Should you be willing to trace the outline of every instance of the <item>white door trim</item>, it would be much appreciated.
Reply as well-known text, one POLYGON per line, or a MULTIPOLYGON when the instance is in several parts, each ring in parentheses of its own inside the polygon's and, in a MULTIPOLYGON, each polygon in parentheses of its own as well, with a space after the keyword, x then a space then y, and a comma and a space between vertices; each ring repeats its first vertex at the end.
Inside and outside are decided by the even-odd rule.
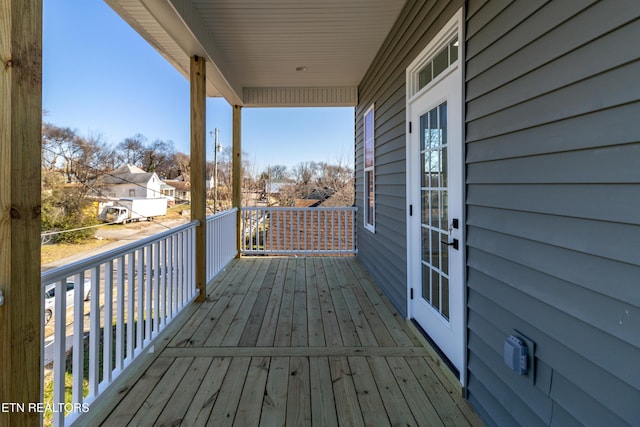
MULTIPOLYGON (((407 236, 407 308, 408 318, 414 318, 411 296, 412 286, 414 290, 414 298, 419 298, 419 291, 416 287, 422 276, 416 272, 413 259, 421 252, 420 236, 415 232, 417 219, 421 213, 421 200, 416 196, 415 189, 419 187, 420 183, 416 181, 416 173, 415 169, 420 153, 411 142, 413 137, 419 130, 420 124, 414 121, 412 130, 413 134, 409 134, 409 127, 412 120, 412 103, 436 86, 453 72, 459 72, 459 89, 460 98, 456 108, 460 110, 456 113, 460 119, 460 129, 455 129, 462 144, 462 150, 460 170, 461 174, 455 178, 455 184, 461 193, 462 201, 460 216, 460 255, 463 259, 460 275, 462 282, 462 288, 456 298, 461 299, 462 311, 458 320, 462 325, 458 338, 462 347, 462 359, 454 362, 459 371, 461 384, 466 387, 466 353, 467 339, 466 326, 467 322, 466 315, 466 265, 465 201, 464 132, 464 70, 463 66, 465 57, 464 44, 464 15, 462 7, 428 44, 425 48, 409 66, 406 71, 406 97, 407 101, 406 116, 407 127, 406 140, 406 157, 407 161, 406 190, 407 207, 406 212, 407 236), (452 66, 434 79, 423 88, 419 89, 418 82, 418 72, 434 57, 436 53, 452 39, 457 33, 459 45, 457 65, 452 66), (413 216, 410 215, 410 206, 413 206, 413 216)), ((435 98, 430 104, 438 105, 439 100, 435 98)), ((436 89, 434 93, 440 92, 436 89)))

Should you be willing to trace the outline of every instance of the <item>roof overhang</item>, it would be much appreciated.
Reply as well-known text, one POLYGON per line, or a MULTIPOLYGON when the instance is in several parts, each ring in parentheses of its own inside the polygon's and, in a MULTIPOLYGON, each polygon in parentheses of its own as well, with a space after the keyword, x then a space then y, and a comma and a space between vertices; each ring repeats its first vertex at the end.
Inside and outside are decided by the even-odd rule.
POLYGON ((401 10, 407 0, 122 0, 105 0, 116 12, 159 52, 185 77, 189 78, 190 57, 197 55, 207 60, 207 96, 225 98, 230 104, 246 106, 355 106, 358 100, 357 88, 401 10))

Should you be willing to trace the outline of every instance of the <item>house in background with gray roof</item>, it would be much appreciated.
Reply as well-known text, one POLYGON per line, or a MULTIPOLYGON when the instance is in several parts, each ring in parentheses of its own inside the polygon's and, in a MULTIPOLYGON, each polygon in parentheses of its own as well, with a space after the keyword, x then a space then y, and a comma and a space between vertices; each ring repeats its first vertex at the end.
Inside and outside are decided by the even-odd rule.
POLYGON ((162 197, 161 185, 161 181, 155 172, 147 172, 133 165, 126 165, 117 169, 110 173, 100 176, 96 181, 94 187, 99 196, 112 198, 133 197, 142 197, 151 198, 162 197))
POLYGON ((174 190, 174 200, 181 202, 189 202, 191 199, 190 193, 191 189, 191 185, 190 181, 181 180, 175 179, 177 180, 165 180, 164 184, 173 188, 174 190))

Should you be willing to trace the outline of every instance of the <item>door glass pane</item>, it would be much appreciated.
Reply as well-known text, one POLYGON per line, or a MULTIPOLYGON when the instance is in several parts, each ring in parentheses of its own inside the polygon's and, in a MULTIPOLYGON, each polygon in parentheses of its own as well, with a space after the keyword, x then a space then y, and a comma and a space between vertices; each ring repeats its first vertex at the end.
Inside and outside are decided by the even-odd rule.
POLYGON ((428 144, 424 149, 431 149, 439 146, 438 121, 438 113, 437 109, 433 109, 428 113, 429 119, 429 131, 428 129, 429 140, 428 144))
POLYGON ((436 270, 432 269, 431 272, 431 303, 434 308, 438 309, 440 306, 440 280, 441 276, 436 270))
POLYGON ((441 169, 440 160, 441 152, 438 150, 435 151, 431 151, 429 158, 429 162, 430 178, 431 178, 430 185, 432 187, 440 187, 440 179, 441 169))
POLYGON ((429 163, 424 151, 422 151, 420 155, 420 159, 422 167, 421 180, 421 186, 424 187, 428 187, 429 185, 428 175, 427 173, 429 169, 429 163))
POLYGON ((439 205, 440 221, 440 225, 441 229, 447 232, 449 223, 448 218, 448 192, 445 190, 441 190, 441 204, 439 205))
POLYGON ((431 230, 431 265, 435 268, 440 268, 440 244, 441 246, 439 234, 436 230, 431 230))
POLYGON ((437 190, 431 190, 430 193, 430 218, 429 225, 430 225, 436 228, 440 228, 439 225, 439 214, 440 212, 439 193, 437 190))
POLYGON ((430 271, 429 267, 423 264, 422 267, 422 298, 429 302, 431 301, 430 286, 430 271))
MULTIPOLYGON (((441 269, 444 276, 448 277, 449 269, 449 261, 448 246, 442 244, 443 249, 441 253, 441 269)), ((448 242, 450 238, 448 234, 442 234, 441 237, 441 241, 444 242, 448 242)))
POLYGON ((432 79, 432 63, 428 63, 423 70, 420 71, 418 75, 419 83, 419 89, 420 89, 427 85, 432 79))
POLYGON ((442 295, 442 301, 441 306, 442 308, 441 312, 443 316, 447 319, 449 319, 449 284, 447 276, 443 276, 441 285, 442 295))
MULTIPOLYGON (((449 315, 449 289, 448 285, 449 261, 448 252, 451 248, 441 242, 449 242, 448 194, 447 187, 447 106, 446 102, 421 116, 420 120, 421 154, 420 158, 422 175, 421 180, 422 210, 421 220, 422 228, 422 297, 447 320, 449 315)), ((436 64, 438 57, 433 61, 436 64)))
POLYGON ((424 262, 429 263, 431 262, 431 254, 430 247, 431 249, 430 238, 430 232, 428 228, 421 227, 422 233, 422 243, 423 251, 422 258, 424 262))
POLYGON ((458 58, 458 48, 459 44, 457 36, 450 44, 449 47, 450 53, 450 57, 449 64, 451 64, 457 60, 458 58))
POLYGON ((449 60, 448 49, 445 48, 437 54, 433 61, 433 76, 436 77, 441 73, 447 68, 449 64, 449 60))
POLYGON ((422 198, 422 213, 421 220, 423 225, 425 224, 429 224, 430 201, 429 199, 430 197, 430 192, 426 190, 422 190, 421 192, 422 198))
POLYGON ((439 123, 442 137, 441 142, 442 146, 441 154, 442 176, 442 181, 441 185, 445 188, 448 184, 447 179, 447 148, 448 144, 447 125, 447 112, 446 103, 439 106, 439 123))

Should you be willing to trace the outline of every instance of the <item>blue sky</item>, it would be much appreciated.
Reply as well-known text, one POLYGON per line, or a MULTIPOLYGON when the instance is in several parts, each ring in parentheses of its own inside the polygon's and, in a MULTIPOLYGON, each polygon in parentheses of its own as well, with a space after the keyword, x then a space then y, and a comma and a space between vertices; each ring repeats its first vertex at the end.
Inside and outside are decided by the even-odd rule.
MULTIPOLYGON (((43 119, 56 125, 75 129, 82 135, 99 134, 108 142, 115 144, 140 132, 151 141, 156 139, 173 140, 177 151, 189 152, 189 83, 101 0, 44 0, 43 75, 43 109, 47 112, 43 119)), ((320 161, 353 163, 353 108, 251 109, 243 109, 242 136, 243 149, 257 172, 271 164, 284 164, 290 167, 302 161, 320 161)), ((223 146, 231 146, 231 108, 224 99, 208 98, 207 103, 207 133, 218 127, 220 142, 223 146)), ((206 153, 210 159, 213 155, 211 147, 206 153)), ((209 146, 213 147, 213 141, 209 138, 209 146)))

